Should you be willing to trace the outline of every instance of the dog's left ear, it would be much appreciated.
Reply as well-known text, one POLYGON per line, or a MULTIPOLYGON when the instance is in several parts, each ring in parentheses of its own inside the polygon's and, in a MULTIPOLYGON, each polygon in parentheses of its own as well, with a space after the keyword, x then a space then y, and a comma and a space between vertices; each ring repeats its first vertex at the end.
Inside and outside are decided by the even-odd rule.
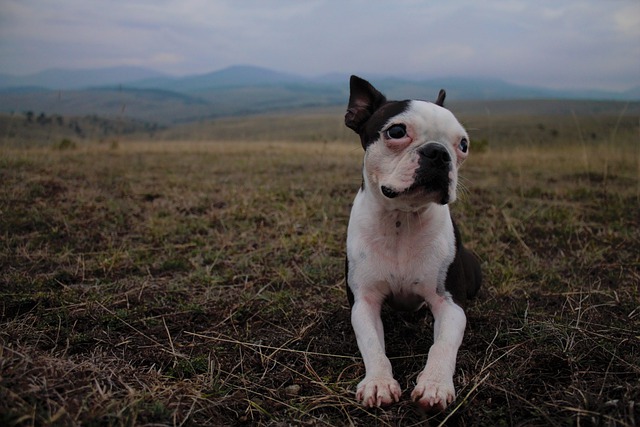
POLYGON ((444 89, 440 89, 437 99, 435 102, 435 104, 439 106, 444 107, 444 103, 446 95, 446 93, 444 89))
POLYGON ((360 134, 364 124, 379 107, 386 102, 386 97, 376 89, 367 81, 352 74, 350 81, 350 95, 348 107, 345 117, 345 125, 360 134))

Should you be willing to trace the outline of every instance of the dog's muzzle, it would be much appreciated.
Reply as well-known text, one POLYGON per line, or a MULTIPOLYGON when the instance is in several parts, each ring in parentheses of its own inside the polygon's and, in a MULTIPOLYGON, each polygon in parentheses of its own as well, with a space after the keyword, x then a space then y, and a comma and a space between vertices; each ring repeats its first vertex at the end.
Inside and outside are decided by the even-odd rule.
POLYGON ((390 187, 385 186, 381 186, 381 192, 386 197, 392 199, 404 194, 420 190, 425 194, 439 194, 438 202, 443 205, 449 203, 449 189, 450 181, 449 174, 453 165, 451 157, 446 147, 439 143, 429 143, 418 149, 419 160, 417 169, 414 174, 414 183, 409 187, 402 191, 398 191, 390 187))
POLYGON ((419 165, 415 175, 416 178, 412 187, 420 188, 427 193, 434 193, 439 194, 440 198, 438 202, 443 205, 447 204, 450 199, 449 189, 450 185, 450 174, 453 164, 451 156, 445 146, 439 143, 429 143, 420 148, 418 152, 420 156, 419 165))

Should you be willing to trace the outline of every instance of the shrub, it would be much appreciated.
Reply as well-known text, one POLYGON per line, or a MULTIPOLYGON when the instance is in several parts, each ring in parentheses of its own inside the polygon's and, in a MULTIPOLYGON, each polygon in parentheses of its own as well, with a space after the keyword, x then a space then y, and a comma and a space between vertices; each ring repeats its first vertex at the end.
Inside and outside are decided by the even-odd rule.
POLYGON ((67 138, 63 138, 63 139, 58 142, 59 143, 54 143, 53 148, 57 150, 66 150, 75 149, 77 146, 75 142, 67 138))

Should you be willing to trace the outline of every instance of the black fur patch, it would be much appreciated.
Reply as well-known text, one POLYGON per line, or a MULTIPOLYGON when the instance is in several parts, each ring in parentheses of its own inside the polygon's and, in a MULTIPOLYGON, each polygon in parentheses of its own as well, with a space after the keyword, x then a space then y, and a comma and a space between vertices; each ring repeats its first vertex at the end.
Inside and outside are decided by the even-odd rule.
POLYGON ((350 95, 348 107, 345 116, 345 125, 356 132, 360 137, 362 145, 365 150, 368 146, 379 138, 379 133, 384 125, 390 118, 403 112, 406 110, 410 101, 387 101, 386 97, 376 89, 367 81, 356 76, 351 76, 350 83, 350 95))
POLYGON ((482 276, 479 262, 475 255, 463 246, 460 234, 455 222, 453 222, 455 240, 456 242, 456 253, 453 261, 448 268, 445 284, 445 290, 450 293, 457 304, 464 307, 466 300, 474 297, 480 289, 482 281, 482 276))
POLYGON ((384 126, 391 118, 403 113, 408 109, 411 100, 405 100, 403 101, 395 101, 387 102, 374 113, 364 125, 360 134, 361 142, 364 149, 380 138, 380 133, 383 129, 384 126))
POLYGON ((426 193, 438 193, 440 196, 439 203, 443 205, 449 203, 449 186, 450 182, 449 175, 452 165, 452 160, 446 149, 441 144, 431 143, 421 148, 419 151, 420 156, 419 161, 419 166, 415 173, 414 183, 409 190, 417 188, 423 189, 426 193))
POLYGON ((349 264, 348 257, 345 256, 345 280, 347 295, 348 300, 350 307, 353 307, 354 301, 354 296, 349 286, 348 280, 349 272, 349 264))

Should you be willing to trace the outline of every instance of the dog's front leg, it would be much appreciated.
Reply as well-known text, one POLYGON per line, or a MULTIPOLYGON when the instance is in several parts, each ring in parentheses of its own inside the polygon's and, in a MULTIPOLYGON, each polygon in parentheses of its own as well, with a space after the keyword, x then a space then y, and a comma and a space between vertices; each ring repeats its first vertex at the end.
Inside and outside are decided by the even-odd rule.
POLYGON ((455 369, 457 353, 462 341, 466 324, 466 317, 463 309, 452 301, 450 297, 439 298, 436 303, 430 306, 434 317, 434 342, 429 351, 427 363, 425 368, 418 377, 416 386, 412 394, 412 399, 422 407, 429 410, 433 409, 444 410, 455 398, 455 390, 453 382, 453 376, 455 369))
POLYGON ((385 353, 384 332, 380 315, 382 302, 371 298, 364 297, 355 300, 351 314, 351 320, 356 336, 358 346, 364 361, 366 374, 364 379, 358 384, 356 398, 368 407, 388 405, 399 400, 401 393, 400 385, 393 377, 391 364, 385 353))

